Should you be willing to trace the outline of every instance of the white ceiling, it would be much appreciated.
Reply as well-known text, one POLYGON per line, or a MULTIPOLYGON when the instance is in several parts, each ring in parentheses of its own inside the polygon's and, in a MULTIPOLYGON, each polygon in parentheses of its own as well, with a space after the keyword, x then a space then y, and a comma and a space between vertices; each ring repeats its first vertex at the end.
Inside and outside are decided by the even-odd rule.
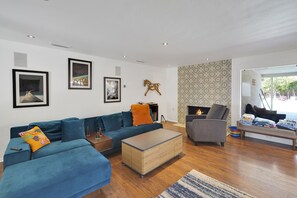
POLYGON ((123 56, 128 56, 125 60, 133 62, 140 60, 146 64, 164 67, 194 64, 210 61, 260 54, 297 48, 297 0, 47 0, 0 0, 0 39, 4 39, 55 48, 50 43, 72 46, 67 50, 120 60, 124 60, 123 56), (26 38, 28 34, 35 35, 35 39, 26 38), (168 42, 169 46, 163 46, 162 42, 168 42))

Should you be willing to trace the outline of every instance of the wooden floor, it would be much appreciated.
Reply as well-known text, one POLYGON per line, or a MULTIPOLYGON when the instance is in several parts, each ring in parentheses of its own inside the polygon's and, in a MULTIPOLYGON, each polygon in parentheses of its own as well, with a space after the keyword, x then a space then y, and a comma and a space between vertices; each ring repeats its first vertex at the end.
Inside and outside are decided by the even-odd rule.
POLYGON ((112 169, 112 174, 111 183, 101 189, 86 196, 87 198, 94 197, 98 197, 103 198, 108 197, 155 197, 191 170, 194 169, 211 177, 258 197, 270 197, 280 198, 284 197, 289 198, 297 197, 297 151, 292 151, 290 146, 286 146, 278 144, 252 139, 241 140, 236 138, 228 137, 224 147, 218 145, 213 143, 202 143, 195 146, 192 143, 187 137, 183 128, 175 127, 170 123, 167 122, 163 127, 171 130, 178 131, 183 133, 184 147, 184 155, 179 158, 174 159, 151 172, 142 178, 136 173, 121 163, 121 153, 108 156, 111 163, 112 169))

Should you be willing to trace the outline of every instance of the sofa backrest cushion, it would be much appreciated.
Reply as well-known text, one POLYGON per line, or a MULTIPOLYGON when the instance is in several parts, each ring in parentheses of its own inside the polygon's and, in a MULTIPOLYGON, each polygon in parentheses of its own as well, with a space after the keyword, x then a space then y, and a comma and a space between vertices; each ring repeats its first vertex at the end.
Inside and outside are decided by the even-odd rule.
POLYGON ((224 115, 227 108, 226 106, 217 104, 213 104, 206 116, 206 119, 222 119, 224 115))
POLYGON ((131 108, 133 119, 133 126, 138 126, 144 124, 152 124, 153 122, 152 118, 150 114, 150 109, 148 104, 133 104, 132 106, 131 104, 131 108))
POLYGON ((122 113, 116 113, 114 114, 107 115, 101 116, 101 120, 102 119, 104 125, 105 131, 112 131, 120 129, 123 125, 122 113))
POLYGON ((65 142, 80 139, 85 139, 84 121, 82 120, 62 120, 61 124, 62 126, 62 142, 65 142))
MULTIPOLYGON (((62 136, 61 120, 52 120, 54 121, 38 122, 34 122, 29 124, 28 126, 28 130, 32 129, 33 127, 38 126, 44 133, 49 139, 50 141, 54 141, 61 140, 62 136)), ((66 118, 68 119, 63 119, 66 120, 78 120, 78 118, 66 118)))
POLYGON ((133 126, 133 121, 132 112, 130 111, 124 111, 126 112, 122 112, 123 123, 123 127, 128 127, 133 126))

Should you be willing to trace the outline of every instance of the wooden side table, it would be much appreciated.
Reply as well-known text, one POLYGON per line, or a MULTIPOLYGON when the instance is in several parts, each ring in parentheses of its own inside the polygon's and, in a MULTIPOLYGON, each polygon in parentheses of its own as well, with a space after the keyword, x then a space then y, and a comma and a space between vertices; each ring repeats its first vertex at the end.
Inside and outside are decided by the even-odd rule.
POLYGON ((106 136, 105 135, 100 138, 101 139, 96 139, 96 133, 92 133, 90 137, 86 137, 87 141, 89 141, 94 148, 100 152, 102 152, 108 150, 112 148, 112 139, 110 137, 106 136))

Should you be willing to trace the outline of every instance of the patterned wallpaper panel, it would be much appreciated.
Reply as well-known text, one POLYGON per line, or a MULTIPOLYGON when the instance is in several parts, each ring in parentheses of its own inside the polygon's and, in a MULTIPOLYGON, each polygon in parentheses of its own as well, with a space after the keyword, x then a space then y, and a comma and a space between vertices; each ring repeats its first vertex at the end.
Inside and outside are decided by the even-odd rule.
MULTIPOLYGON (((223 61, 211 62, 202 64, 186 66, 182 66, 178 68, 178 123, 185 123, 185 117, 187 113, 187 105, 200 106, 206 106, 210 107, 214 103, 225 105, 230 109, 231 105, 231 60, 221 60, 223 61)), ((230 116, 229 114, 228 120, 230 120, 230 116)))

